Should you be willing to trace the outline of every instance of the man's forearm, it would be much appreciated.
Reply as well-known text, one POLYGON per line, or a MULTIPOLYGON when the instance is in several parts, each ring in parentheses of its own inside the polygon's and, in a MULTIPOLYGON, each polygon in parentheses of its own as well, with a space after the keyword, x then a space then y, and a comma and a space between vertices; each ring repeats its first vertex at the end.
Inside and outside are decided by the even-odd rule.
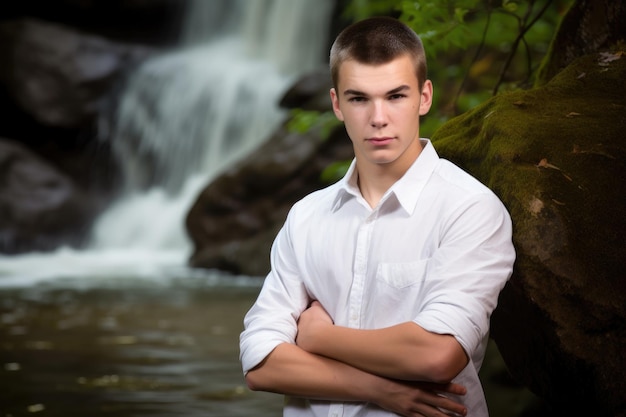
POLYGON ((368 372, 385 377, 406 380, 418 380, 442 383, 448 382, 464 368, 468 359, 463 349, 453 336, 441 335, 428 332, 413 322, 408 322, 382 329, 372 330, 353 329, 334 325, 324 317, 325 311, 318 305, 314 305, 300 317, 297 344, 306 351, 335 359, 368 372))
POLYGON ((425 416, 441 415, 441 409, 464 416, 467 412, 466 407, 442 394, 464 395, 466 391, 465 387, 455 384, 446 384, 442 385, 396 381, 371 374, 335 360, 309 353, 292 344, 283 343, 276 347, 261 364, 247 373, 246 381, 251 389, 273 392, 300 398, 371 403, 402 416, 413 416, 417 412, 425 416))
POLYGON ((260 365, 249 371, 246 376, 246 382, 251 389, 256 390, 273 392, 292 396, 319 399, 346 401, 374 401, 374 396, 376 392, 376 383, 380 378, 346 364, 304 351, 296 345, 284 343, 277 346, 260 365))

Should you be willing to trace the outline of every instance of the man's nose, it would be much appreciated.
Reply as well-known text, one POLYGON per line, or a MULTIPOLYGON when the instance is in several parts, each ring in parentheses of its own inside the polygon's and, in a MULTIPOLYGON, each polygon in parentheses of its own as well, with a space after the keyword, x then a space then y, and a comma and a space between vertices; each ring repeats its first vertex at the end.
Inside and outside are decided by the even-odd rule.
POLYGON ((372 104, 371 122, 372 127, 378 128, 385 127, 388 123, 387 114, 384 102, 378 101, 373 101, 372 104))

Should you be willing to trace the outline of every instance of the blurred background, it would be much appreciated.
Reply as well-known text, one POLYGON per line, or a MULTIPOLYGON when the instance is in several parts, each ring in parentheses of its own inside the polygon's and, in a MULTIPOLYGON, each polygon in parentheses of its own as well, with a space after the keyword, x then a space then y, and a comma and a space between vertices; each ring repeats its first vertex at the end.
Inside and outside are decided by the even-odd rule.
MULTIPOLYGON (((23 0, 0 8, 0 326, 0 416, 195 416, 280 416, 282 397, 246 390, 238 361, 238 338, 243 316, 260 290, 275 226, 264 232, 265 221, 279 224, 293 199, 340 176, 350 150, 348 141, 329 115, 327 58, 331 40, 346 24, 377 13, 404 18, 422 36, 429 54, 429 74, 436 88, 436 105, 422 125, 426 138, 449 119, 470 109, 502 90, 529 88, 570 1, 522 2, 459 1, 263 0, 23 0), (263 177, 248 173, 244 179, 230 174, 243 160, 262 162, 263 177), (263 208, 250 215, 248 204, 231 202, 228 192, 256 195, 263 208), (278 173, 307 179, 275 194, 271 180, 278 173), (295 161, 313 167, 310 172, 289 166, 295 161), (218 193, 210 186, 217 177, 225 178, 218 193), (232 227, 233 218, 243 225, 244 233, 232 227), (206 221, 206 210, 218 216, 206 221), (241 256, 240 247, 247 248, 249 256, 241 256), (228 209, 231 217, 218 217, 228 209)), ((481 373, 493 416, 548 416, 549 408, 511 378, 493 344, 481 373)))

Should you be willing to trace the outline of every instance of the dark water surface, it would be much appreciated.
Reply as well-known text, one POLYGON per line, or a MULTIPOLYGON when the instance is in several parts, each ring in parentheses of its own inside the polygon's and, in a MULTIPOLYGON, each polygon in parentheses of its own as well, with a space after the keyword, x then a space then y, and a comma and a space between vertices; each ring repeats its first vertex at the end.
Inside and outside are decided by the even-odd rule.
MULTIPOLYGON (((39 284, 26 288, 0 288, 0 417, 37 416, 91 417, 108 416, 125 417, 140 416, 281 416, 282 397, 272 394, 250 392, 245 385, 238 360, 238 341, 243 316, 258 294, 259 284, 224 280, 217 283, 192 277, 164 282, 116 279, 87 285, 76 281, 39 284)), ((496 347, 491 345, 482 373, 492 416, 535 416, 542 415, 533 396, 510 381, 496 347)))
POLYGON ((282 400, 278 395, 251 392, 245 387, 238 359, 238 337, 242 327, 242 318, 258 293, 258 287, 248 286, 207 285, 185 281, 163 284, 152 282, 132 282, 121 285, 118 278, 114 284, 88 288, 66 287, 48 284, 26 289, 0 289, 0 416, 134 416, 279 416, 282 400))

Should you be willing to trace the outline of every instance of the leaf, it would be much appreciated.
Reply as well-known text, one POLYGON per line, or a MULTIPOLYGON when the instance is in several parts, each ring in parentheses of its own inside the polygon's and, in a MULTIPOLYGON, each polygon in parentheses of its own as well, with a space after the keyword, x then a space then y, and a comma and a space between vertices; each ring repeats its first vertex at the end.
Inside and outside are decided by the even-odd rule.
POLYGON ((619 51, 615 53, 607 52, 600 52, 599 55, 600 57, 598 62, 600 66, 608 66, 610 62, 612 62, 620 59, 623 54, 624 56, 624 51, 619 51))
POLYGON ((545 158, 544 158, 540 160, 540 161, 536 166, 539 168, 553 169, 559 171, 563 176, 565 178, 569 181, 572 182, 572 178, 567 175, 567 174, 563 173, 561 169, 558 167, 548 162, 549 161, 545 158))
POLYGON ((327 183, 331 183, 335 182, 343 177, 347 171, 352 161, 348 160, 349 161, 341 161, 333 163, 326 167, 321 174, 320 178, 322 182, 327 183))
POLYGON ((576 112, 571 112, 566 115, 567 118, 573 118, 579 116, 581 116, 581 114, 576 112))
POLYGON ((552 164, 548 163, 548 161, 546 158, 542 158, 536 166, 540 168, 544 168, 555 169, 560 171, 560 168, 552 164))
POLYGON ((502 3, 502 7, 507 11, 513 13, 517 11, 518 7, 517 1, 505 0, 502 3))
POLYGON ((325 112, 314 111, 310 111, 299 109, 293 109, 291 113, 291 118, 287 123, 287 129, 293 133, 304 134, 314 129, 318 129, 323 140, 328 139, 334 128, 340 125, 342 123, 335 116, 333 112, 329 111, 325 112))

